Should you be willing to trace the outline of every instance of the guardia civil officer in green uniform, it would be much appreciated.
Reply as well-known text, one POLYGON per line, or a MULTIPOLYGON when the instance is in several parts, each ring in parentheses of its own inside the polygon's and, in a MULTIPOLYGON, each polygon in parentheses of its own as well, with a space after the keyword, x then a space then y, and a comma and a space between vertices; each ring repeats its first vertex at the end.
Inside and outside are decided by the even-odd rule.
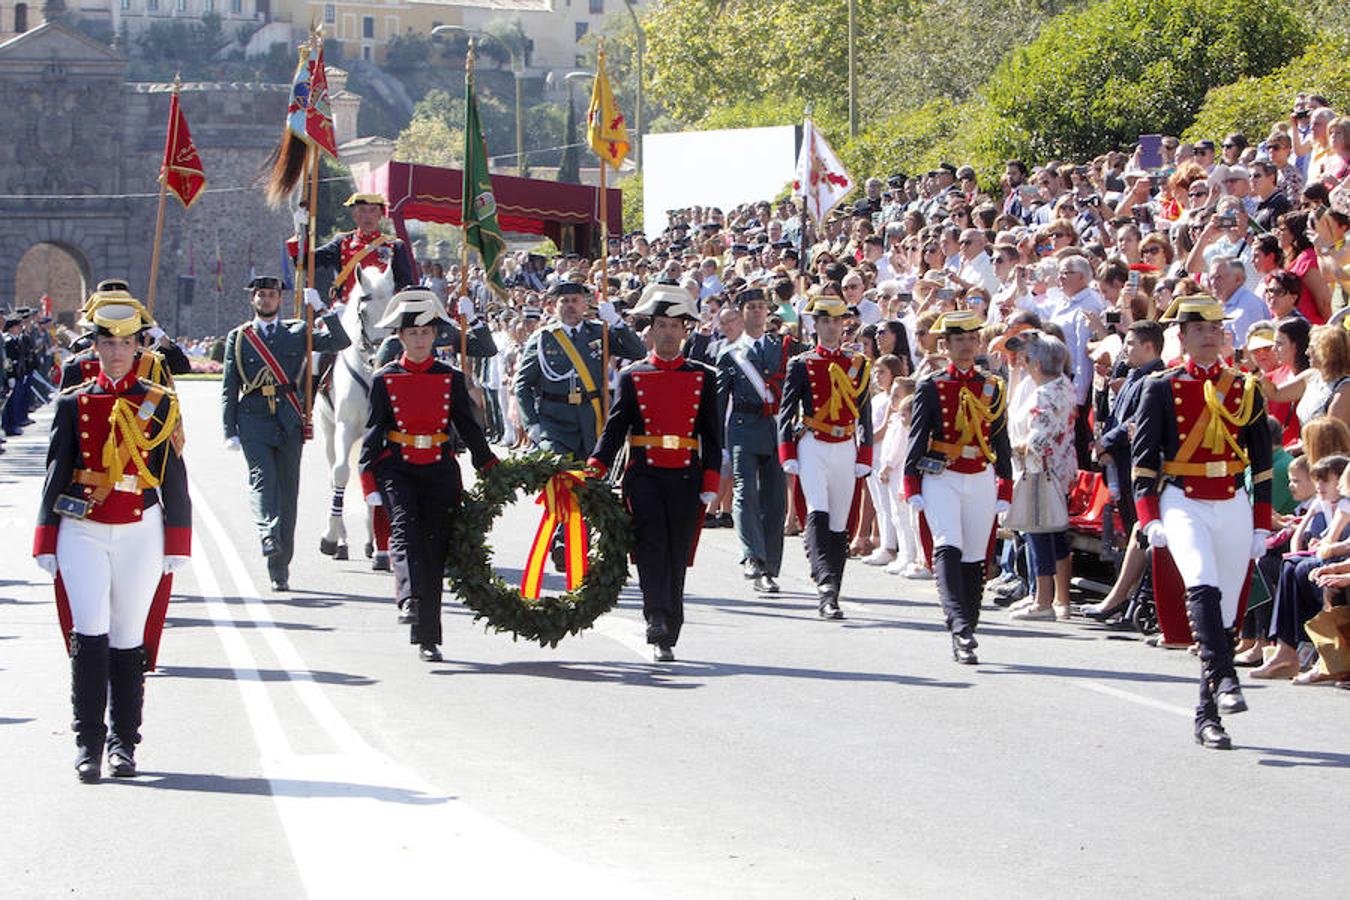
POLYGON ((585 460, 594 448, 603 425, 602 392, 608 388, 607 374, 602 371, 602 321, 610 326, 609 349, 612 356, 628 360, 640 360, 647 354, 642 341, 630 327, 626 326, 610 301, 601 302, 595 310, 600 322, 586 319, 592 292, 581 282, 559 281, 548 292, 557 299, 557 319, 533 334, 523 349, 513 387, 528 436, 536 446, 578 460, 585 460))
MULTIPOLYGON (((249 282, 254 318, 231 331, 225 342, 222 407, 226 448, 243 451, 247 463, 251 504, 273 591, 289 590, 288 569, 293 552, 303 435, 302 390, 306 352, 305 321, 281 318, 282 283, 279 278, 264 275, 249 282)), ((316 321, 312 348, 317 352, 338 352, 351 344, 336 313, 327 313, 318 292, 308 287, 304 292, 305 302, 322 318, 316 321)))

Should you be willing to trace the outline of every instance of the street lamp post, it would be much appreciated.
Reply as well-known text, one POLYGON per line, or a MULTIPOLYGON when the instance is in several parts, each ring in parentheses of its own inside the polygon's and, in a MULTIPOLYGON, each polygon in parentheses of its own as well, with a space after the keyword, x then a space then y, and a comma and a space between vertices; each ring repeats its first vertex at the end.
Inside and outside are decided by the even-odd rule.
POLYGON ((457 25, 440 25, 432 29, 432 36, 455 34, 475 35, 483 39, 495 39, 508 53, 511 62, 514 88, 517 175, 523 177, 525 173, 525 162, 523 132, 523 113, 521 93, 521 75, 523 70, 515 49, 503 39, 491 33, 473 30, 457 25))
POLYGON ((645 32, 638 16, 632 0, 624 0, 634 24, 637 39, 636 50, 637 84, 635 111, 635 125, 636 137, 634 143, 634 162, 637 172, 641 173, 642 169, 643 104, 645 75, 644 68, 645 32))

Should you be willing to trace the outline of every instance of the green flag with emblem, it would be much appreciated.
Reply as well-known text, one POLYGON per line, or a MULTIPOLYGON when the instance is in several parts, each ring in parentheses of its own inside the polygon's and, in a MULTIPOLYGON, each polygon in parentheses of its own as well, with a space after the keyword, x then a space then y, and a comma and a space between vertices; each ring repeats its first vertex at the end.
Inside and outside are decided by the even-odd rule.
POLYGON ((474 48, 471 42, 466 60, 465 117, 464 139, 465 139, 461 211, 465 245, 477 250, 481 258, 489 287, 500 296, 506 294, 500 271, 503 256, 506 249, 497 216, 497 209, 489 171, 487 151, 474 89, 474 48))

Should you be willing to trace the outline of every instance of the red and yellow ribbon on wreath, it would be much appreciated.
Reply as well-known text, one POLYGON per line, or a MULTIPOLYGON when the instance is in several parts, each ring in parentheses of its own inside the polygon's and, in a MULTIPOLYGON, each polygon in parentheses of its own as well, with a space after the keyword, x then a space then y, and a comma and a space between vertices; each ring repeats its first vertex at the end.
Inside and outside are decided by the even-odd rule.
POLYGON ((588 536, 575 491, 586 480, 583 470, 569 470, 553 475, 535 501, 545 508, 528 557, 521 583, 521 596, 528 599, 538 599, 541 590, 545 566, 555 530, 561 523, 563 531, 567 588, 570 592, 579 586, 587 573, 588 559, 588 536))

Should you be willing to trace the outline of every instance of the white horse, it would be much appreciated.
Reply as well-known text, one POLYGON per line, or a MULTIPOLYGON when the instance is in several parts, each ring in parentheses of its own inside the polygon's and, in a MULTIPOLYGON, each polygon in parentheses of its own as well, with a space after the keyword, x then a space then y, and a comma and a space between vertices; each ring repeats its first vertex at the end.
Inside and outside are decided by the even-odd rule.
MULTIPOLYGON (((392 266, 383 271, 371 266, 357 270, 357 283, 351 291, 340 321, 352 343, 339 354, 334 366, 330 391, 315 406, 317 425, 324 432, 326 458, 331 472, 332 496, 328 526, 320 542, 320 552, 342 561, 349 557, 348 541, 343 517, 344 495, 352 471, 352 458, 365 430, 370 408, 369 397, 374 358, 388 330, 376 327, 396 289, 392 266)), ((366 510, 367 556, 373 555, 374 537, 370 513, 366 510)))

